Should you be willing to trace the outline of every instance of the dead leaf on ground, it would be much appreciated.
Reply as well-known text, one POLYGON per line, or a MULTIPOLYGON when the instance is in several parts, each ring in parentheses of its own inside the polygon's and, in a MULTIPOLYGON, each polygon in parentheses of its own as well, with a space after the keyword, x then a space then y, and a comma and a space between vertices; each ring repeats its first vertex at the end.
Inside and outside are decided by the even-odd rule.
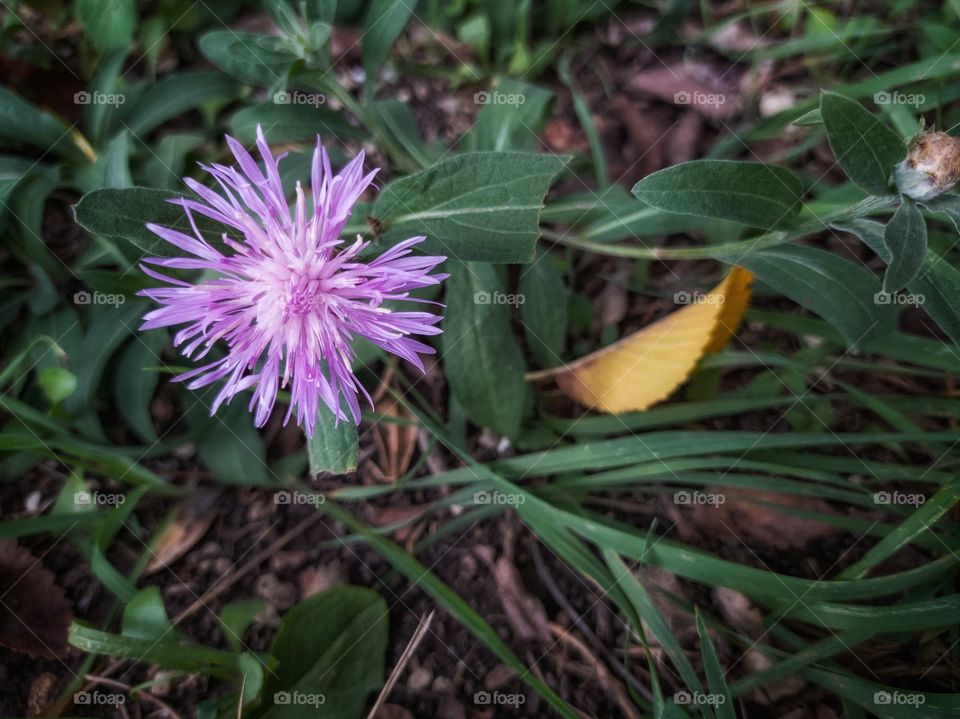
POLYGON ((712 492, 723 497, 723 503, 697 504, 678 506, 673 503, 666 505, 666 513, 675 521, 679 536, 685 541, 700 541, 706 536, 722 539, 751 547, 757 546, 776 549, 802 548, 812 541, 838 533, 843 530, 833 525, 779 511, 778 507, 826 513, 834 511, 827 502, 811 497, 753 490, 747 491, 730 487, 719 487, 712 492))
POLYGON ((727 343, 739 324, 749 300, 748 287, 754 277, 749 271, 735 266, 724 280, 707 295, 687 293, 689 304, 613 344, 592 353, 568 365, 527 375, 528 380, 539 380, 553 377, 562 391, 575 401, 599 411, 614 414, 632 411, 642 411, 672 394, 689 376, 704 355, 719 350, 727 343))
POLYGON ((669 65, 659 65, 637 72, 629 82, 629 87, 633 90, 652 96, 685 110, 689 109, 705 117, 715 120, 723 120, 728 118, 736 111, 737 95, 729 90, 716 79, 717 73, 707 67, 692 66, 686 63, 673 63, 669 65))
POLYGON ((0 645, 31 656, 51 659, 63 657, 68 652, 67 633, 73 617, 72 607, 65 597, 63 590, 56 584, 54 574, 42 566, 41 561, 30 552, 13 541, 2 541, 0 545, 0 586, 3 592, 0 604, 0 645))
POLYGON ((521 575, 513 563, 505 557, 493 560, 493 550, 488 546, 481 545, 474 547, 475 554, 486 563, 494 577, 497 593, 509 624, 517 638, 525 641, 534 639, 544 642, 549 642, 551 634, 545 608, 540 600, 529 592, 524 585, 521 575))
POLYGON ((379 481, 393 483, 408 471, 416 447, 419 428, 412 415, 390 392, 383 392, 383 396, 374 399, 377 412, 396 421, 376 422, 373 433, 379 461, 374 473, 379 481))
POLYGON ((425 528, 424 523, 416 520, 424 511, 423 507, 415 505, 393 505, 384 507, 377 507, 371 521, 374 526, 381 527, 397 524, 403 525, 394 530, 392 536, 401 544, 408 545, 416 541, 422 534, 425 528))
POLYGON ((207 532, 216 514, 216 505, 221 494, 219 490, 198 492, 178 506, 173 520, 164 527, 156 540, 152 549, 153 554, 144 572, 148 575, 173 564, 199 541, 207 532))

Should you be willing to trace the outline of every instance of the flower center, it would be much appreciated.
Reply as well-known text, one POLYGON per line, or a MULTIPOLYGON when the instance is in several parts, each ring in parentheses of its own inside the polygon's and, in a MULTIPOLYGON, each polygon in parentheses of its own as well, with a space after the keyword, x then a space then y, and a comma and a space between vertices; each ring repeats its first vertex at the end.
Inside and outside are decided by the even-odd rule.
POLYGON ((307 276, 291 276, 283 295, 283 320, 295 317, 300 318, 315 311, 325 300, 325 294, 322 278, 307 276))

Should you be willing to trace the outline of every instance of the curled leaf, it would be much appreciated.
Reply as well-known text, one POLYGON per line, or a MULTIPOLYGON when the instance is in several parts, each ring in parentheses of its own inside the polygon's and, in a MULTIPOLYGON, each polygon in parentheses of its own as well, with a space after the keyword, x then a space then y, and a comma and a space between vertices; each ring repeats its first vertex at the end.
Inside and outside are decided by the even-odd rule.
POLYGON ((598 411, 615 414, 631 411, 642 411, 672 394, 690 375, 703 356, 723 348, 737 328, 749 301, 749 286, 753 279, 752 273, 741 267, 734 267, 724 280, 706 295, 689 295, 689 304, 613 344, 590 354, 566 366, 527 376, 530 380, 554 377, 560 389, 571 398, 598 411))

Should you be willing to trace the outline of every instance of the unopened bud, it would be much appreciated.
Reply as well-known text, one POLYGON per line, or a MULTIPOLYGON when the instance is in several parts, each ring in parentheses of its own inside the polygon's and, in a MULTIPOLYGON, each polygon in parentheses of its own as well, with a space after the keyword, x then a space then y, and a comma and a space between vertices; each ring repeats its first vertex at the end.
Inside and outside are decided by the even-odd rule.
POLYGON ((915 138, 910 145, 907 158, 895 167, 894 174, 897 189, 903 194, 917 201, 929 200, 951 189, 960 179, 960 140, 944 132, 926 132, 915 138))

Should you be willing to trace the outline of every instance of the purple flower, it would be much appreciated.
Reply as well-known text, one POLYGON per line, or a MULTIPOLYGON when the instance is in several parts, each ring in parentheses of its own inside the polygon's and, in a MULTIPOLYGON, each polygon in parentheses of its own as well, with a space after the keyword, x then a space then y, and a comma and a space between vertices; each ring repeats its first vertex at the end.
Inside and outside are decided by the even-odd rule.
POLYGON ((414 236, 395 245, 373 260, 358 259, 370 243, 359 239, 344 248, 340 235, 358 198, 372 182, 377 170, 364 175, 362 152, 335 176, 319 139, 313 157, 309 194, 297 183, 295 208, 291 212, 282 188, 277 162, 258 126, 257 144, 265 172, 236 139, 225 137, 238 166, 200 165, 219 183, 222 195, 187 177, 185 183, 200 199, 170 199, 182 207, 193 231, 193 236, 148 223, 147 228, 185 253, 181 258, 145 258, 146 263, 164 268, 206 271, 196 285, 168 276, 142 264, 145 274, 170 285, 141 292, 161 306, 145 315, 142 330, 183 324, 173 340, 187 358, 202 359, 220 339, 226 342, 226 355, 176 377, 193 390, 225 379, 210 412, 250 387, 256 426, 264 426, 275 403, 278 389, 289 385, 292 399, 285 423, 296 408, 297 422, 312 437, 320 400, 342 421, 348 418, 341 406, 342 397, 355 423, 360 423, 359 393, 372 400, 352 372, 352 339, 359 336, 423 369, 419 355, 434 353, 432 348, 411 336, 440 334, 438 315, 420 311, 399 311, 383 306, 387 300, 422 301, 409 297, 410 290, 440 283, 447 275, 429 273, 446 258, 411 254, 411 249, 426 238, 414 236), (195 212, 234 229, 233 238, 224 232, 223 242, 231 252, 222 252, 205 240, 196 226, 195 212))

